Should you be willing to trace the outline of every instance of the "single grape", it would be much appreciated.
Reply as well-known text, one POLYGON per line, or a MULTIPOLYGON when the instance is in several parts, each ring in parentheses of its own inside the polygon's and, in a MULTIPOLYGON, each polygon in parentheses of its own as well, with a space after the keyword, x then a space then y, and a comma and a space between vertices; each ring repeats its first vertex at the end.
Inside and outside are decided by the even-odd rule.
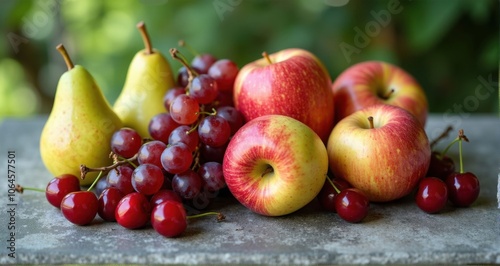
POLYGON ((175 98, 176 97, 181 94, 185 94, 186 93, 185 86, 183 87, 176 87, 171 89, 166 92, 164 96, 163 101, 166 111, 169 111, 170 109, 171 104, 175 98))
POLYGON ((210 115, 202 119, 198 127, 198 134, 201 142, 210 146, 215 147, 219 147, 227 143, 229 139, 231 133, 231 129, 229 123, 223 118, 219 116, 210 115))
POLYGON ((189 95, 194 99, 200 104, 208 104, 215 100, 218 94, 217 82, 210 76, 206 74, 202 74, 197 76, 193 79, 191 84, 189 88, 189 95))
POLYGON ((441 211, 445 207, 448 200, 448 192, 446 184, 440 179, 436 177, 426 177, 419 182, 418 189, 415 196, 416 203, 419 208, 424 211, 428 213, 436 213, 441 211))
POLYGON ((157 140, 153 141, 151 141, 144 144, 143 144, 139 150, 138 155, 138 163, 141 164, 153 164, 159 167, 162 167, 161 160, 161 156, 162 152, 166 149, 167 145, 164 142, 157 140))
POLYGON ((118 189, 125 195, 126 195, 135 191, 132 185, 131 178, 133 172, 133 168, 131 166, 125 165, 119 165, 118 167, 109 171, 106 179, 109 187, 114 187, 118 189))
POLYGON ((335 198, 335 209, 340 217, 345 220, 352 223, 356 223, 362 221, 367 215, 369 207, 369 201, 363 193, 357 189, 353 188, 347 188, 339 193, 335 198))
POLYGON ((219 90, 222 91, 232 92, 233 88, 234 82, 239 71, 238 66, 232 61, 228 59, 221 59, 212 64, 208 71, 208 74, 215 79, 218 85, 219 90))
POLYGON ((45 194, 48 202, 55 207, 60 208, 62 199, 68 194, 72 192, 80 191, 80 186, 79 179, 75 175, 69 174, 64 174, 54 178, 50 180, 46 187, 45 194))
POLYGON ((226 186, 225 180, 223 175, 222 166, 219 162, 207 162, 199 166, 198 173, 203 181, 204 187, 203 185, 204 191, 210 191, 212 192, 220 190, 226 186))
POLYGON ((138 192, 133 192, 123 197, 118 204, 115 211, 115 218, 118 224, 128 229, 135 229, 140 228, 146 225, 150 218, 151 212, 151 206, 146 196, 138 192))
POLYGON ((97 182, 94 188, 94 193, 95 193, 97 197, 99 197, 105 189, 109 187, 109 185, 107 181, 107 178, 100 178, 97 182))
POLYGON ((177 174, 173 177, 172 184, 172 188, 181 198, 186 199, 192 199, 196 197, 202 190, 203 182, 201 178, 197 173, 190 169, 181 173, 177 174))
POLYGON ((93 192, 89 191, 76 191, 68 194, 62 199, 60 208, 63 215, 66 219, 72 223, 79 225, 86 225, 92 222, 97 214, 98 210, 98 200, 96 196, 93 192))
POLYGON ((112 136, 110 145, 113 152, 118 155, 125 158, 130 158, 135 155, 142 144, 142 139, 140 135, 134 129, 128 128, 121 128, 115 132, 112 136))
POLYGON ((199 108, 199 103, 193 98, 185 94, 182 94, 175 97, 170 107, 170 113, 173 120, 179 124, 184 125, 189 125, 194 123, 198 118, 200 109, 199 108))
POLYGON ((141 164, 133 171, 132 176, 132 185, 136 191, 141 193, 145 195, 152 195, 161 189, 164 181, 163 173, 161 168, 153 164, 141 164))
POLYGON ((150 121, 148 128, 150 134, 153 139, 161 141, 168 144, 168 138, 170 134, 175 128, 180 125, 176 122, 175 122, 169 113, 161 113, 154 116, 150 121))
POLYGON ((110 187, 103 190, 98 199, 98 214, 103 220, 112 222, 116 221, 115 216, 115 211, 117 206, 119 202, 125 195, 118 189, 114 187, 110 187))
POLYGON ((217 147, 213 147, 202 143, 200 146, 200 154, 204 162, 209 162, 211 161, 215 162, 222 163, 223 159, 228 143, 224 144, 223 146, 217 147))
POLYGON ((221 117, 225 119, 229 124, 231 129, 231 136, 235 134, 238 129, 242 127, 244 123, 244 119, 242 114, 235 107, 231 106, 223 106, 216 109, 216 115, 221 117))
POLYGON ((164 169, 168 172, 174 174, 181 173, 189 169, 193 161, 193 156, 189 146, 181 142, 180 142, 167 147, 163 152, 161 156, 161 163, 164 169))
POLYGON ((186 212, 182 204, 176 201, 168 200, 155 206, 151 214, 151 223, 156 232, 166 237, 175 237, 183 233, 187 227, 187 217, 186 212))
POLYGON ((178 86, 183 88, 187 86, 189 82, 189 75, 186 67, 183 66, 179 68, 177 78, 177 84, 178 86))
POLYGON ((210 54, 202 54, 195 56, 191 62, 191 66, 196 69, 199 75, 200 74, 207 74, 209 69, 217 60, 217 58, 210 54))
POLYGON ((199 138, 197 130, 191 131, 191 127, 186 125, 182 125, 174 129, 170 134, 168 138, 168 144, 172 145, 181 142, 187 145, 190 149, 190 150, 194 152, 198 146, 199 142, 199 138))

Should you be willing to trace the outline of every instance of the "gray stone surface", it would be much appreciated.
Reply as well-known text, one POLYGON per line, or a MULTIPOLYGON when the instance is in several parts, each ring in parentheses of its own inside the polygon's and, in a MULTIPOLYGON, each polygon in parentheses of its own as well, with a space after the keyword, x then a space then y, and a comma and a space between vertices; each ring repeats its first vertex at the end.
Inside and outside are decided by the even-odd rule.
MULTIPOLYGON (((229 197, 220 198, 211 208, 223 212, 227 217, 226 221, 219 223, 209 217, 190 222, 187 230, 180 238, 168 239, 155 233, 153 229, 127 230, 114 223, 104 223, 97 218, 91 226, 78 227, 67 222, 58 211, 46 202, 44 194, 31 192, 15 196, 15 230, 8 230, 9 216, 7 177, 7 158, 9 149, 16 152, 16 181, 24 185, 44 188, 51 177, 42 164, 38 151, 39 137, 45 117, 23 120, 5 120, 0 126, 0 207, 2 211, 0 222, 0 263, 28 264, 43 263, 101 263, 178 264, 368 264, 463 263, 500 263, 500 211, 497 207, 497 181, 500 160, 500 125, 496 117, 473 115, 467 118, 455 117, 453 121, 457 129, 463 127, 471 142, 464 144, 466 170, 473 172, 480 178, 481 192, 478 200, 469 208, 458 208, 448 207, 442 214, 430 215, 419 210, 410 196, 399 201, 385 204, 372 204, 368 217, 360 224, 346 223, 334 214, 322 212, 315 201, 296 213, 287 216, 274 218, 260 216, 252 213, 229 197), (15 233, 15 259, 9 257, 9 233, 15 233)), ((437 114, 430 117, 426 128, 430 139, 435 138, 451 121, 450 117, 437 114)), ((454 134, 437 145, 441 148, 454 138, 454 134)), ((449 155, 458 160, 458 149, 454 148, 449 155)))

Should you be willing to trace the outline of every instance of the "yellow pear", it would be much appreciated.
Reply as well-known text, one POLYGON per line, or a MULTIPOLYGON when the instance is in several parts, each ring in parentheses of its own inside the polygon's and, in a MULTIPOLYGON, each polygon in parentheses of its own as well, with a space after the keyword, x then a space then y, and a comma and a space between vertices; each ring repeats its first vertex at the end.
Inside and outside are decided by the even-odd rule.
MULTIPOLYGON (((69 70, 61 76, 58 84, 52 110, 42 131, 40 139, 40 151, 43 162, 48 170, 55 176, 63 174, 73 174, 80 177, 80 165, 84 164, 89 167, 99 167, 109 165, 113 162, 109 157, 110 151, 110 140, 114 132, 123 126, 118 116, 114 113, 91 74, 82 66, 73 64, 64 47, 61 43, 57 48, 65 60, 69 70)), ((79 181, 82 186, 90 185, 97 176, 97 172, 93 172, 86 175, 86 179, 79 181)))
POLYGON ((136 53, 130 64, 124 86, 113 107, 114 110, 123 122, 125 126, 135 129, 143 138, 150 138, 148 126, 152 117, 160 113, 167 112, 163 103, 163 98, 166 92, 175 86, 174 80, 170 65, 164 56, 158 51, 152 48, 144 23, 140 22, 137 27, 141 33, 146 48, 136 53))

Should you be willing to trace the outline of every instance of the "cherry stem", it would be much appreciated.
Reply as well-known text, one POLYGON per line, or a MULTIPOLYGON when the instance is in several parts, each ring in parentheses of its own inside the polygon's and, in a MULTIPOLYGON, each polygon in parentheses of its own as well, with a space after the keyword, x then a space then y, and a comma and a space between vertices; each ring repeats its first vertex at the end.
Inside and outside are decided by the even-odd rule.
POLYGON ((103 171, 100 171, 98 175, 91 185, 87 190, 87 191, 91 191, 97 183, 101 177, 103 173, 103 171))
POLYGON ((197 56, 199 56, 199 54, 193 47, 189 45, 183 40, 179 40, 178 44, 179 46, 184 47, 188 49, 192 55, 197 56))
POLYGON ((459 151, 460 169, 460 173, 463 174, 464 172, 463 162, 462 149, 462 142, 464 141, 469 142, 468 138, 464 135, 464 130, 460 128, 458 137, 459 141, 459 151))
POLYGON ((67 51, 63 45, 64 44, 60 44, 56 46, 56 48, 61 54, 67 66, 68 70, 70 70, 74 68, 74 65, 67 51))
POLYGON ((390 97, 395 91, 392 87, 388 92, 385 92, 387 93, 383 95, 383 99, 389 99, 390 97))
POLYGON ((328 174, 326 177, 327 180, 332 186, 336 192, 336 193, 340 193, 340 191, 335 185, 332 180, 328 177, 328 174))
POLYGON ((175 48, 171 48, 169 51, 172 58, 178 61, 187 69, 188 73, 188 84, 190 84, 194 77, 198 76, 198 74, 190 65, 184 56, 175 48))
POLYGON ((270 58, 269 54, 265 51, 262 53, 262 55, 266 60, 269 64, 273 64, 273 63, 270 58))
POLYGON ((107 172, 118 167, 119 166, 127 163, 132 164, 131 161, 133 161, 138 158, 138 154, 135 154, 134 156, 128 159, 123 160, 114 162, 113 164, 108 166, 102 167, 92 168, 82 164, 83 165, 80 165, 81 180, 85 179, 86 174, 90 172, 97 172, 95 171, 103 172, 107 172))
POLYGON ((148 33, 146 29, 146 26, 144 22, 142 21, 136 25, 137 28, 140 32, 144 43, 146 54, 152 54, 154 53, 148 33))
POLYGON ((44 189, 29 187, 24 187, 18 184, 16 184, 15 189, 15 191, 21 194, 25 191, 23 190, 28 190, 32 191, 41 192, 45 193, 46 191, 44 189))
POLYGON ((449 134, 453 129, 454 128, 450 125, 435 139, 431 142, 430 147, 432 148, 440 141, 448 136, 449 134))
POLYGON ((368 120, 370 125, 370 129, 374 129, 375 127, 374 126, 373 117, 371 116, 367 118, 369 119, 368 120))
POLYGON ((199 214, 188 216, 186 217, 189 219, 198 218, 211 215, 216 215, 217 217, 217 222, 221 222, 221 221, 225 220, 225 216, 221 213, 217 212, 207 212, 199 214))

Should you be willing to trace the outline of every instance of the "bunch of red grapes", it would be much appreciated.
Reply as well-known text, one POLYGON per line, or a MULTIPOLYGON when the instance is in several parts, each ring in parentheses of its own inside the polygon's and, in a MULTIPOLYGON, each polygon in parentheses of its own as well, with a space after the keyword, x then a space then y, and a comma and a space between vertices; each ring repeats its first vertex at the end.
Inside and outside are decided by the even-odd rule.
MULTIPOLYGON (((122 128, 113 134, 110 145, 116 161, 112 166, 94 169, 83 166, 83 172, 106 170, 107 176, 96 183, 96 193, 90 191, 93 186, 86 191, 80 191, 78 178, 72 175, 64 175, 54 178, 48 185, 45 192, 50 203, 61 209, 63 214, 70 222, 80 225, 90 224, 97 214, 105 221, 115 221, 122 226, 129 229, 141 228, 150 223, 155 230, 162 235, 172 237, 179 235, 187 228, 187 205, 197 211, 206 208, 210 203, 226 185, 221 164, 229 139, 244 123, 243 117, 234 107, 232 101, 232 93, 234 81, 239 70, 235 63, 227 59, 218 59, 209 54, 197 55, 189 65, 183 56, 175 48, 170 50, 172 57, 184 65, 178 72, 177 87, 169 89, 164 98, 165 112, 154 116, 149 123, 149 132, 152 139, 146 140, 132 128, 122 128)), ((218 220, 223 218, 218 213, 218 220)))

